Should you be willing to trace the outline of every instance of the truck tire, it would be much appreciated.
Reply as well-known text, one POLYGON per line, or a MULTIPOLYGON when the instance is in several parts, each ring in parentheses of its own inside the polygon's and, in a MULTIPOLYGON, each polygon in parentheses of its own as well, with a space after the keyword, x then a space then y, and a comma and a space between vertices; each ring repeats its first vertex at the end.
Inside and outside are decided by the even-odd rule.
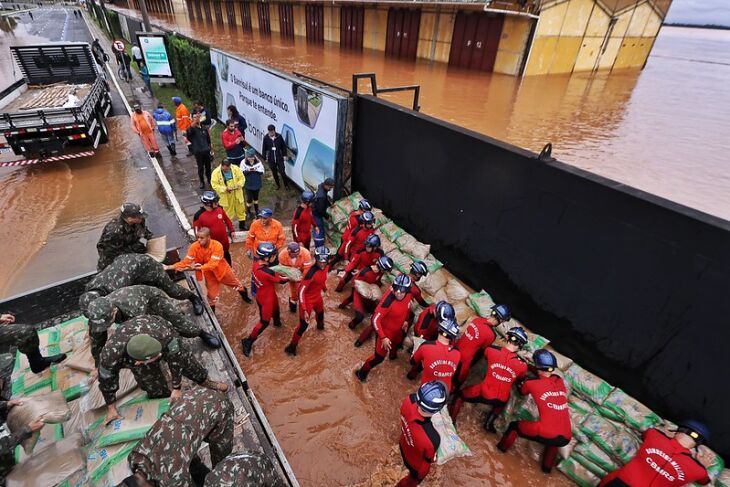
POLYGON ((105 122, 105 118, 100 111, 97 116, 99 127, 100 132, 99 145, 107 143, 109 139, 108 134, 108 129, 105 122))

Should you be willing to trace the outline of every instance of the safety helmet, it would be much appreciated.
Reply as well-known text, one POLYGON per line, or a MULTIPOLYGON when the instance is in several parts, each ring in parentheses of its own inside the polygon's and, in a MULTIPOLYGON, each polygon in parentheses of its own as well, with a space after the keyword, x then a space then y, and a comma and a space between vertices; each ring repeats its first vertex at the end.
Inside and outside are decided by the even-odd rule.
POLYGON ((438 332, 446 336, 451 340, 455 340, 458 338, 460 331, 458 324, 453 319, 447 319, 439 322, 438 327, 438 332))
POLYGON ((707 443, 710 439, 710 432, 707 426, 699 421, 692 419, 688 419, 681 422, 678 426, 678 431, 686 434, 693 438, 696 442, 699 445, 707 443))
POLYGON ((300 244, 297 242, 290 242, 287 246, 287 248, 288 252, 292 254, 296 254, 300 253, 300 244))
POLYGON ((265 208, 261 209, 258 215, 261 218, 269 218, 273 215, 273 211, 269 208, 265 208))
POLYGON ((537 369, 551 372, 557 368, 557 359, 552 353, 545 349, 537 349, 533 354, 533 360, 537 369))
POLYGON ((203 204, 210 204, 219 201, 219 196, 213 191, 206 191, 201 195, 200 199, 203 204))
POLYGON ((418 406, 422 409, 430 413, 437 413, 447 404, 448 398, 448 391, 447 387, 443 382, 434 380, 425 383, 420 386, 416 393, 416 401, 418 406))
POLYGON ((428 269, 426 265, 423 261, 419 260, 412 262, 410 269, 413 274, 417 275, 422 277, 428 275, 428 269))
POLYGON ((305 203, 309 203, 314 200, 315 194, 311 191, 307 190, 302 192, 301 197, 301 201, 305 203))
POLYGON ((392 271, 394 265, 392 260, 390 257, 386 256, 381 256, 376 262, 378 267, 384 272, 388 272, 392 271))
POLYGON ((528 342, 528 338, 526 333, 522 327, 516 326, 509 329, 506 334, 508 341, 512 342, 516 344, 521 347, 525 346, 528 342))
POLYGON ((490 309, 492 310, 491 315, 497 318, 501 322, 509 321, 511 318, 511 314, 508 306, 503 304, 494 304, 490 309))
POLYGON ((410 288, 412 284, 410 277, 404 274, 400 274, 393 280, 392 287, 394 291, 400 291, 407 292, 410 288))
POLYGON ((361 199, 358 204, 358 208, 363 211, 372 211, 372 206, 368 200, 366 199, 361 199))
POLYGON ((330 257, 331 252, 330 249, 324 246, 320 246, 315 249, 315 258, 317 262, 328 262, 330 257))
POLYGON ((87 315, 89 305, 95 300, 101 296, 100 292, 96 290, 92 290, 84 293, 80 296, 79 301, 79 306, 84 315, 87 315))
POLYGON ((256 253, 257 257, 262 258, 268 258, 276 253, 276 247, 272 243, 268 242, 262 242, 257 246, 256 253))
POLYGON ((375 247, 380 247, 381 243, 380 237, 378 235, 372 234, 366 238, 365 243, 366 246, 375 247))
POLYGON ((440 301, 435 305, 434 313, 436 317, 439 322, 449 320, 455 320, 455 311, 452 305, 445 301, 440 301))
POLYGON ((373 224, 375 220, 375 217, 373 213, 369 211, 367 211, 361 215, 360 214, 359 219, 362 224, 373 224))

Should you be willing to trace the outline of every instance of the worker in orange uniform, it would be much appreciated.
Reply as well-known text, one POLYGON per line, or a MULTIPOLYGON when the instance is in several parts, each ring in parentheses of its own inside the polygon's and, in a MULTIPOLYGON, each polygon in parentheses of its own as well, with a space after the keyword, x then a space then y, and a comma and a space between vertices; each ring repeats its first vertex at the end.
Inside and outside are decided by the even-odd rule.
POLYGON ((259 218, 252 223, 249 229, 246 241, 247 253, 251 259, 261 243, 266 242, 273 244, 276 249, 282 248, 285 243, 285 237, 282 224, 277 220, 273 218, 273 211, 268 208, 263 208, 258 215, 259 218))
POLYGON ((210 238, 210 230, 206 227, 199 227, 196 234, 197 240, 191 244, 185 258, 175 264, 165 266, 166 270, 174 269, 178 271, 185 271, 194 270, 198 281, 205 279, 208 300, 209 304, 214 311, 220 291, 220 283, 237 290, 245 302, 251 303, 246 287, 242 285, 225 259, 222 243, 210 238))
POLYGON ((160 156, 159 148, 154 131, 156 124, 152 115, 148 112, 142 110, 141 105, 137 103, 133 105, 134 112, 132 113, 131 120, 132 130, 137 134, 138 134, 146 150, 152 158, 153 157, 160 156))
MULTIPOLYGON (((191 120, 190 113, 186 106, 183 103, 180 97, 175 96, 171 98, 176 108, 175 113, 177 129, 184 134, 191 125, 191 120)), ((190 144, 188 144, 188 150, 190 154, 190 144)))
MULTIPOLYGON (((291 242, 285 248, 280 251, 278 256, 279 264, 286 266, 295 268, 301 271, 303 276, 313 264, 311 253, 298 242, 291 242)), ((289 281, 289 288, 290 292, 289 303, 289 310, 293 313, 297 311, 299 281, 289 281)))

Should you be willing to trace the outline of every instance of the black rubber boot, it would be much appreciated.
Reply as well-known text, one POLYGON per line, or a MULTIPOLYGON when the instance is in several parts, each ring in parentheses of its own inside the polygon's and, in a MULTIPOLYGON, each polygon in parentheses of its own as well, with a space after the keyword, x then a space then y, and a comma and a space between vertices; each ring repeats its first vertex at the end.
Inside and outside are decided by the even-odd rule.
POLYGON ((240 231, 244 231, 247 230, 246 225, 246 221, 244 220, 238 222, 238 226, 240 231))
POLYGON ((197 315, 202 315, 204 310, 204 306, 202 301, 199 297, 195 295, 188 299, 192 303, 194 314, 197 315))
POLYGON ((275 315, 273 317, 273 325, 276 327, 280 327, 282 326, 281 317, 278 311, 277 311, 275 315))
POLYGON ((367 377, 368 374, 364 372, 363 371, 361 367, 360 369, 358 369, 354 372, 359 381, 364 383, 366 381, 367 377))
POLYGON ((30 354, 26 354, 32 372, 37 374, 44 371, 46 369, 52 364, 60 362, 66 359, 66 354, 58 354, 46 357, 42 356, 39 349, 37 349, 30 354))
POLYGON ((249 303, 249 304, 253 302, 249 296, 247 288, 243 288, 245 289, 239 291, 239 294, 244 302, 249 303))
POLYGON ((201 331, 199 335, 204 344, 208 347, 212 349, 219 349, 222 345, 221 340, 215 335, 205 331, 201 331))
POLYGON ((246 357, 250 357, 252 352, 253 340, 248 337, 242 340, 242 345, 243 353, 246 357))
POLYGON ((354 346, 357 348, 361 347, 363 343, 362 343, 359 339, 354 342, 354 346))
POLYGON ((288 355, 292 356, 296 356, 297 345, 290 343, 284 350, 288 355))
POLYGON ((176 156, 176 146, 173 144, 172 143, 169 147, 171 155, 174 156, 176 156))
POLYGON ((485 420, 484 424, 484 428, 487 432, 496 433, 497 433, 497 431, 494 424, 498 416, 492 412, 489 412, 486 417, 485 420))
POLYGON ((289 311, 293 313, 295 313, 297 310, 297 302, 293 301, 290 298, 289 303, 289 311))

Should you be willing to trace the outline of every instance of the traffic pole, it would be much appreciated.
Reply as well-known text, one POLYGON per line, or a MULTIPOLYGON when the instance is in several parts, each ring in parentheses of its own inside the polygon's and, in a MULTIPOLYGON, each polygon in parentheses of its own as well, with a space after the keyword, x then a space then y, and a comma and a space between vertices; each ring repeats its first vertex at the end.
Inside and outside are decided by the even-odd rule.
POLYGON ((141 13, 143 21, 145 31, 147 32, 151 32, 152 30, 147 10, 146 4, 146 0, 139 0, 140 8, 141 13))

